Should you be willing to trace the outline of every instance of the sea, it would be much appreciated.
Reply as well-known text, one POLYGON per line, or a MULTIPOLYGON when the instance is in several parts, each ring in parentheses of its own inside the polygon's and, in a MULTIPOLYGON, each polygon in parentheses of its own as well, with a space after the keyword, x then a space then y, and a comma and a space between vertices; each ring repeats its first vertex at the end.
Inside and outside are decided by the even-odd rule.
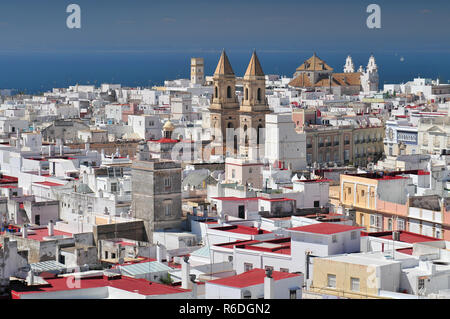
MULTIPOLYGON (((56 88, 66 87, 77 84, 83 85, 87 84, 99 86, 103 83, 113 83, 131 87, 149 87, 163 84, 165 80, 171 80, 190 77, 190 57, 203 57, 205 62, 205 75, 212 75, 220 56, 220 50, 206 50, 204 51, 149 51, 145 52, 133 51, 118 52, 114 51, 78 52, 52 52, 0 53, 0 89, 13 89, 30 94, 38 94, 56 88)), ((439 78, 442 83, 448 83, 450 79, 450 52, 359 52, 355 53, 347 52, 325 51, 315 53, 337 72, 343 72, 346 56, 350 54, 357 70, 360 65, 366 66, 370 55, 374 54, 378 66, 380 81, 380 88, 387 83, 403 83, 411 80, 416 77, 422 77, 435 79, 439 78)), ((294 70, 307 59, 312 56, 313 52, 305 51, 288 51, 262 50, 257 52, 265 74, 276 74, 292 77, 294 70)), ((236 51, 226 51, 234 71, 238 77, 244 74, 252 52, 236 51)))

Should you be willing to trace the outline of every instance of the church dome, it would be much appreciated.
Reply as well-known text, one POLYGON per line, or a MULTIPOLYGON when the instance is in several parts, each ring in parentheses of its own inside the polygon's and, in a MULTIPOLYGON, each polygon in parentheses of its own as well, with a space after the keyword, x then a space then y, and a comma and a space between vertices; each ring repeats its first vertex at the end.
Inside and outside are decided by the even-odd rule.
POLYGON ((163 129, 165 131, 173 131, 175 128, 171 121, 169 120, 164 124, 163 129))

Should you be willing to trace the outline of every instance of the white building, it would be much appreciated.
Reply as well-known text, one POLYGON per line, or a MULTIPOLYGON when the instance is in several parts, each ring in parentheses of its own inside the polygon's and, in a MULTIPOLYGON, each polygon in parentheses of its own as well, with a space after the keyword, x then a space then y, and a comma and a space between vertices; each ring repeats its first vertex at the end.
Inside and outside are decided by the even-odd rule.
POLYGON ((306 133, 297 133, 295 130, 295 125, 290 114, 266 114, 266 123, 265 156, 269 161, 271 165, 281 163, 283 168, 289 168, 293 170, 298 170, 306 168, 306 133))
POLYGON ((272 271, 270 277, 267 277, 266 270, 260 269, 254 269, 239 275, 208 281, 205 285, 205 299, 294 299, 302 299, 302 293, 303 281, 304 277, 303 274, 296 274, 284 272, 272 271))

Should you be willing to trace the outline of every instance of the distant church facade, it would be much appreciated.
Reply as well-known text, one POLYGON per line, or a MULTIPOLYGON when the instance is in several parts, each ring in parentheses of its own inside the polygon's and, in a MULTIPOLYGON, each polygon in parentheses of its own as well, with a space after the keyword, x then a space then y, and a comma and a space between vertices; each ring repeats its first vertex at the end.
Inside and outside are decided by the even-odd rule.
POLYGON ((343 73, 333 73, 333 69, 327 63, 320 59, 315 53, 301 65, 297 68, 289 85, 293 87, 309 90, 316 90, 341 95, 352 95, 359 94, 361 91, 366 93, 373 91, 378 91, 379 79, 377 66, 373 54, 370 58, 366 69, 361 66, 356 73, 352 59, 349 55, 345 62, 343 73))

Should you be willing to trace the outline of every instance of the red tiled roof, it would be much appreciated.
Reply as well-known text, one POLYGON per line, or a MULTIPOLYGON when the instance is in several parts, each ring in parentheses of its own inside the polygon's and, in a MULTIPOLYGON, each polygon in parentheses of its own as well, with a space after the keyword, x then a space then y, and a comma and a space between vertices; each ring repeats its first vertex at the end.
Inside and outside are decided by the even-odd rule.
POLYGON ((42 182, 34 182, 34 184, 36 184, 40 185, 53 187, 60 186, 64 186, 64 184, 60 184, 52 182, 46 181, 42 182))
MULTIPOLYGON (((46 226, 45 228, 33 229, 28 230, 28 233, 27 238, 39 241, 44 241, 44 237, 48 237, 48 229, 46 226), (35 232, 35 234, 31 234, 31 232, 35 232)), ((70 233, 57 230, 53 230, 54 236, 65 236, 72 237, 72 234, 70 233)))
POLYGON ((294 199, 286 198, 265 198, 261 197, 258 199, 271 202, 290 201, 294 201, 294 199))
POLYGON ((261 229, 258 232, 258 229, 254 227, 245 226, 241 225, 234 225, 230 226, 227 226, 212 228, 213 230, 217 230, 235 233, 252 235, 265 234, 271 233, 271 232, 261 229))
POLYGON ((397 252, 398 250, 398 252, 410 255, 412 255, 413 251, 413 248, 411 247, 407 248, 404 248, 396 249, 397 252))
POLYGON ((0 184, 16 183, 18 182, 18 178, 16 177, 5 175, 4 175, 0 177, 0 184))
MULTIPOLYGON (((20 298, 20 295, 35 293, 54 292, 78 289, 84 289, 106 287, 111 287, 131 292, 138 293, 142 295, 163 295, 188 292, 191 290, 182 289, 180 288, 149 281, 145 279, 139 279, 123 276, 119 278, 108 280, 106 276, 97 276, 99 277, 81 278, 79 287, 72 288, 67 285, 68 277, 64 278, 46 279, 49 284, 33 287, 25 287, 22 289, 18 289, 11 291, 12 295, 14 299, 20 298)), ((72 275, 70 278, 74 278, 72 275)))
POLYGON ((249 200, 253 201, 254 200, 258 200, 258 197, 241 198, 237 197, 211 197, 214 199, 224 201, 240 201, 249 200))
POLYGON ((288 230, 295 231, 322 234, 327 235, 344 232, 354 230, 359 230, 363 229, 363 227, 346 225, 331 223, 316 223, 318 224, 313 224, 309 225, 290 228, 288 230))
POLYGON ((309 180, 296 180, 296 182, 308 183, 312 183, 327 182, 331 182, 331 180, 329 179, 311 179, 309 180))
MULTIPOLYGON (((400 237, 398 241, 412 244, 416 243, 434 241, 440 241, 441 239, 436 238, 423 235, 405 231, 400 231, 400 237)), ((392 231, 388 231, 386 232, 381 232, 369 233, 366 235, 370 236, 384 239, 393 240, 392 231)))
POLYGON ((162 138, 158 140, 148 140, 148 142, 161 143, 178 143, 179 141, 180 140, 176 140, 167 138, 162 138))
MULTIPOLYGON (((218 279, 210 281, 208 283, 237 288, 242 288, 256 285, 264 283, 265 274, 265 270, 263 269, 256 268, 238 275, 218 279)), ((301 275, 297 274, 289 273, 285 272, 273 271, 272 274, 273 279, 276 281, 284 279, 297 277, 301 275)))

